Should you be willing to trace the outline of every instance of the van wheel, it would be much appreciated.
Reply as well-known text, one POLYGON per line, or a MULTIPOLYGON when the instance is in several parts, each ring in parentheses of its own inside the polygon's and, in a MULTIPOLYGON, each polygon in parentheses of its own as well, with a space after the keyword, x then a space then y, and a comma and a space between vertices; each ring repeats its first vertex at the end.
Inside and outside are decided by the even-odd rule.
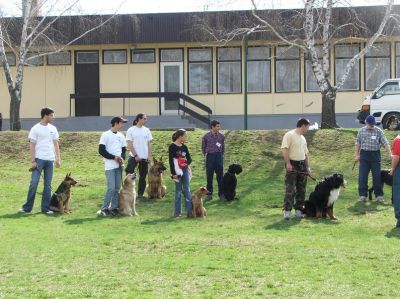
POLYGON ((382 122, 382 125, 383 129, 396 130, 398 130, 400 126, 400 113, 394 112, 393 112, 386 114, 382 122))

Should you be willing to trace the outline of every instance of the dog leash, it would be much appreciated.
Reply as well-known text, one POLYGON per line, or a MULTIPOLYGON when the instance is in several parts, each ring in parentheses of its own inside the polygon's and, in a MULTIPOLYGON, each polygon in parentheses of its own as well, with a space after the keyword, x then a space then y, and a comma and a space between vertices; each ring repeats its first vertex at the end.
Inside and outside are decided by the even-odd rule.
POLYGON ((294 170, 290 171, 287 171, 287 173, 294 173, 299 174, 310 177, 313 181, 317 181, 317 179, 311 176, 309 172, 302 172, 294 170))
POLYGON ((353 171, 357 163, 357 160, 355 160, 353 165, 352 170, 353 171))

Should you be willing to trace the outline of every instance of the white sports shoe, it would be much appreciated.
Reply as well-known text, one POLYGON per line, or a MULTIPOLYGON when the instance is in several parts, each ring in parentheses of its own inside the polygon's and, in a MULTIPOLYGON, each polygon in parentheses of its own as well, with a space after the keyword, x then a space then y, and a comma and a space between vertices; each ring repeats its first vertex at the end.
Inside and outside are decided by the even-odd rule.
POLYGON ((46 212, 44 213, 48 215, 52 215, 55 213, 53 211, 49 210, 46 212))
POLYGON ((377 196, 376 198, 376 202, 380 203, 384 203, 384 199, 383 196, 377 196))
POLYGON ((301 210, 296 210, 295 212, 295 216, 300 219, 305 217, 304 216, 304 215, 301 210))
POLYGON ((289 220, 291 216, 291 211, 286 211, 285 209, 284 214, 284 218, 285 220, 289 220))
POLYGON ((31 212, 26 211, 22 208, 21 207, 18 211, 18 213, 29 213, 31 212))
POLYGON ((359 202, 367 202, 367 197, 363 196, 360 196, 359 198, 359 202))

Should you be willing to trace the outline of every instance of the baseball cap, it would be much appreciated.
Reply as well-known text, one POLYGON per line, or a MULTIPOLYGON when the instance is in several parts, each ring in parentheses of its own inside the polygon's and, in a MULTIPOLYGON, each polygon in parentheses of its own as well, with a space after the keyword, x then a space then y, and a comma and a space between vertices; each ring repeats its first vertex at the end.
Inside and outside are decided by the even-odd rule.
POLYGON ((115 125, 113 124, 121 122, 126 123, 127 121, 127 119, 125 119, 119 116, 115 116, 117 117, 113 117, 111 120, 111 125, 115 125))
POLYGON ((370 125, 376 125, 376 121, 374 117, 375 116, 370 115, 369 114, 365 120, 366 123, 370 125))

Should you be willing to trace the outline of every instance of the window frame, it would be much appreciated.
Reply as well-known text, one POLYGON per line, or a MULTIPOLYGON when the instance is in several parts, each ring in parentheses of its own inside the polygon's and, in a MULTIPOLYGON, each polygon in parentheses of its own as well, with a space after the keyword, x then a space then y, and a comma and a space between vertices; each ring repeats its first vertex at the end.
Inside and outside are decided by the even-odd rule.
POLYGON ((301 53, 299 48, 298 50, 299 54, 297 58, 278 58, 277 53, 278 51, 276 50, 280 47, 289 47, 291 46, 283 45, 279 45, 275 47, 275 55, 274 68, 275 72, 274 76, 275 92, 276 93, 280 94, 285 93, 296 93, 301 92, 301 53), (278 91, 277 88, 277 62, 280 61, 298 61, 299 65, 298 74, 299 83, 298 86, 298 90, 290 91, 278 91))
MULTIPOLYGON (((310 61, 308 53, 305 53, 304 51, 304 57, 303 61, 304 65, 304 92, 316 93, 320 93, 321 91, 320 89, 316 90, 307 90, 307 61, 310 61)), ((328 58, 329 62, 329 66, 330 66, 331 60, 331 53, 329 50, 328 58)), ((322 62, 323 62, 323 57, 318 57, 318 60, 322 62)), ((314 46, 318 47, 322 46, 324 46, 319 44, 314 46)), ((330 48, 329 49, 330 51, 330 48)))
POLYGON ((62 51, 57 53, 53 53, 48 55, 46 55, 46 65, 49 66, 53 66, 72 65, 72 61, 71 52, 70 50, 66 51, 62 51), (50 55, 61 53, 61 52, 65 52, 69 53, 69 63, 65 63, 57 64, 49 63, 49 60, 48 59, 50 55))
POLYGON ((213 53, 213 48, 211 47, 193 47, 187 49, 188 69, 188 83, 187 90, 189 95, 195 95, 212 94, 214 93, 213 68, 213 58, 214 60, 213 53), (190 66, 191 62, 192 64, 205 63, 210 63, 211 65, 211 91, 209 92, 191 93, 190 90, 190 66), (209 49, 211 53, 211 60, 201 60, 191 61, 190 58, 190 50, 198 50, 201 49, 209 49))
MULTIPOLYGON (((8 63, 10 67, 12 67, 16 66, 16 62, 17 58, 15 54, 12 52, 7 52, 5 53, 6 57, 8 55, 12 55, 14 59, 13 63, 11 65, 9 59, 7 58, 8 63)), ((0 62, 1 63, 2 63, 2 59, 0 62)))
POLYGON ((217 47, 216 50, 216 84, 217 94, 241 94, 243 91, 243 85, 242 87, 243 82, 242 73, 243 73, 242 66, 243 65, 242 60, 242 47, 240 46, 227 46, 225 47, 217 47), (219 63, 229 63, 231 62, 239 62, 240 72, 240 86, 239 91, 231 92, 220 92, 219 89, 219 63), (230 59, 226 60, 219 60, 218 57, 218 50, 220 49, 224 49, 226 48, 238 48, 239 50, 239 60, 234 60, 230 59))
POLYGON ((117 65, 126 64, 128 63, 127 56, 127 50, 125 49, 106 49, 102 51, 102 64, 107 65, 117 65), (105 62, 105 52, 124 52, 125 54, 125 62, 105 62))
POLYGON ((24 65, 27 67, 35 67, 44 66, 44 62, 45 62, 44 56, 37 57, 36 59, 41 59, 41 63, 39 64, 29 64, 28 61, 29 57, 30 59, 29 55, 32 54, 34 54, 35 55, 39 53, 31 52, 27 52, 26 54, 25 61, 24 65))
MULTIPOLYGON (((337 70, 336 65, 336 60, 339 59, 347 59, 349 60, 354 56, 350 57, 344 57, 340 56, 336 57, 336 52, 335 50, 336 46, 340 46, 347 45, 347 46, 352 45, 358 45, 358 51, 362 50, 361 49, 361 44, 359 43, 340 43, 334 45, 334 85, 336 86, 337 83, 336 78, 336 74, 337 70)), ((361 91, 361 62, 359 59, 358 63, 359 67, 358 74, 358 89, 343 89, 341 88, 337 91, 340 92, 357 92, 361 91)))
POLYGON ((156 53, 155 48, 134 48, 130 49, 130 63, 133 64, 147 64, 156 63, 156 53), (152 52, 153 54, 153 60, 151 61, 134 61, 133 59, 133 55, 135 51, 144 52, 152 52))
POLYGON ((248 48, 255 48, 259 47, 268 48, 269 52, 269 58, 267 59, 249 59, 248 56, 248 52, 247 55, 247 62, 246 60, 247 65, 246 67, 248 73, 249 68, 249 64, 247 63, 254 61, 269 62, 269 91, 249 91, 248 84, 249 86, 249 77, 247 73, 247 92, 253 94, 257 94, 272 93, 272 73, 271 75, 272 69, 272 64, 271 66, 272 60, 271 58, 272 54, 272 46, 256 45, 250 45, 252 46, 248 46, 248 48))
POLYGON ((367 53, 364 57, 364 90, 367 91, 372 91, 376 89, 383 81, 377 83, 377 85, 371 89, 367 89, 367 76, 365 75, 367 71, 366 66, 367 68, 367 60, 370 58, 375 59, 384 58, 389 59, 389 77, 385 79, 390 79, 391 77, 392 66, 391 65, 391 43, 389 42, 376 42, 378 43, 374 43, 374 45, 381 44, 388 44, 389 48, 389 51, 388 56, 367 56, 367 53))

